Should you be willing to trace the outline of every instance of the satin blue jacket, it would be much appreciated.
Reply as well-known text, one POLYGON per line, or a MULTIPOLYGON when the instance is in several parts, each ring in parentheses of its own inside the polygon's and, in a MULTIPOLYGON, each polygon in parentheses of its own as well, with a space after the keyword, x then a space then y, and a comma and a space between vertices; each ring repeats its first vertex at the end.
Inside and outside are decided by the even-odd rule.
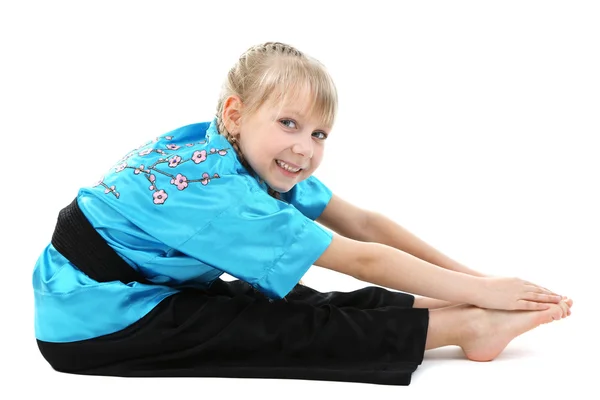
POLYGON ((83 213, 104 239, 129 265, 142 273, 152 284, 112 282, 96 282, 80 271, 49 244, 40 255, 33 272, 35 334, 37 339, 50 342, 68 342, 88 339, 116 332, 139 320, 164 299, 186 287, 206 288, 224 273, 245 281, 271 298, 280 299, 287 294, 330 244, 333 234, 315 222, 331 198, 331 191, 314 176, 302 181, 278 200, 268 195, 266 184, 259 182, 244 168, 231 145, 216 129, 216 121, 188 125, 164 134, 130 152, 113 166, 96 184, 79 189, 77 201, 83 213))

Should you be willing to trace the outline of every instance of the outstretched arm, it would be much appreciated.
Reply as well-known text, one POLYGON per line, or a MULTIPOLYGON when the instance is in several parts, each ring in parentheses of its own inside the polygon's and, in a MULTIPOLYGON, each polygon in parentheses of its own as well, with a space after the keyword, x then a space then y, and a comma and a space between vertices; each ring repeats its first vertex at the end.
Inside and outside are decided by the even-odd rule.
POLYGON ((444 269, 402 251, 383 244, 357 241, 335 234, 330 245, 315 263, 315 265, 353 276, 357 279, 393 289, 452 302, 473 304, 484 308, 537 310, 546 309, 549 302, 559 303, 560 297, 547 290, 529 282, 516 278, 499 278, 479 277, 444 269))
POLYGON ((467 267, 450 258, 423 241, 395 222, 381 214, 357 207, 334 194, 322 214, 316 221, 341 235, 357 241, 380 243, 403 251, 420 259, 449 270, 481 277, 485 275, 467 267))
POLYGON ((423 260, 446 269, 471 275, 483 277, 484 274, 469 268, 452 259, 414 235, 406 229, 380 213, 365 211, 367 214, 365 228, 365 236, 368 241, 387 245, 403 251, 423 260))

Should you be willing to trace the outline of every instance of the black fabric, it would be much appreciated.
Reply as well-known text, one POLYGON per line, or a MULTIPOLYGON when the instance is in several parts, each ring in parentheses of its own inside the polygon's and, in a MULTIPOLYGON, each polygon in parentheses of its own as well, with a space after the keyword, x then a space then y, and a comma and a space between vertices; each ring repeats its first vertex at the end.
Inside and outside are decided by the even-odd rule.
MULTIPOLYGON (((373 286, 350 292, 319 292, 303 285, 298 285, 282 300, 269 299, 245 282, 238 280, 230 282, 217 279, 207 290, 186 289, 165 299, 147 315, 124 330, 92 339, 66 343, 37 342, 41 353, 54 369, 66 373, 131 377, 201 377, 280 378, 358 382, 395 385, 408 385, 414 372, 423 359, 429 319, 428 309, 413 309, 414 296, 373 286)), ((60 212, 52 242, 57 250, 85 273, 97 281, 148 282, 132 268, 102 239, 82 213, 75 201, 60 212)))
POLYGON ((207 291, 186 290, 165 299, 145 317, 122 331, 93 339, 68 343, 37 342, 42 354, 56 370, 68 373, 133 377, 210 377, 277 378, 342 381, 397 385, 409 385, 412 374, 423 360, 428 323, 428 310, 412 308, 414 296, 377 287, 368 287, 350 292, 320 292, 299 284, 287 297, 288 301, 270 301, 257 295, 251 286, 242 281, 225 282, 219 279, 207 291))
POLYGON ((142 283, 147 283, 144 277, 123 260, 104 240, 87 219, 79 207, 76 198, 69 205, 60 211, 51 241, 53 246, 79 269, 93 279, 99 282, 107 282, 119 280, 126 284, 135 281, 142 283))

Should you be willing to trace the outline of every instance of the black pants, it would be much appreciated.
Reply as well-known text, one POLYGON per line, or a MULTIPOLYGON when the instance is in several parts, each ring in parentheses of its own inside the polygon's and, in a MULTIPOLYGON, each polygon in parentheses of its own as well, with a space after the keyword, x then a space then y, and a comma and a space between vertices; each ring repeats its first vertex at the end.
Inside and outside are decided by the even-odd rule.
POLYGON ((396 385, 409 385, 412 374, 423 360, 429 315, 427 309, 413 309, 414 296, 373 286, 350 292, 320 292, 300 284, 282 300, 270 301, 243 281, 228 282, 218 279, 207 291, 187 290, 164 299, 154 310, 137 322, 121 331, 93 339, 67 343, 37 342, 41 352, 55 370, 67 373, 132 377, 203 377, 278 378, 356 382, 396 385))

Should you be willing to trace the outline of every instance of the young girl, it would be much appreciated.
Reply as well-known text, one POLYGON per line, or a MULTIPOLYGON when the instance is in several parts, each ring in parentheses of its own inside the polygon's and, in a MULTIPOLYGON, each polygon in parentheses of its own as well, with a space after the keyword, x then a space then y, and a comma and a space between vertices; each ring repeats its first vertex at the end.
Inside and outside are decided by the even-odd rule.
POLYGON ((514 278, 489 278, 450 261, 381 215, 364 211, 339 198, 312 175, 321 162, 337 109, 337 92, 331 78, 319 62, 288 45, 270 42, 249 48, 228 73, 213 121, 180 127, 127 153, 94 185, 82 188, 72 203, 60 212, 52 240, 39 258, 32 276, 35 296, 35 333, 40 351, 53 368, 66 373, 126 376, 191 376, 313 379, 407 385, 427 350, 448 345, 460 345, 469 359, 482 361, 494 359, 514 337, 534 327, 569 315, 571 301, 535 284, 514 278), (391 289, 371 286, 352 292, 320 292, 297 283, 313 264, 391 289), (224 272, 239 279, 229 282, 219 279, 224 272))

